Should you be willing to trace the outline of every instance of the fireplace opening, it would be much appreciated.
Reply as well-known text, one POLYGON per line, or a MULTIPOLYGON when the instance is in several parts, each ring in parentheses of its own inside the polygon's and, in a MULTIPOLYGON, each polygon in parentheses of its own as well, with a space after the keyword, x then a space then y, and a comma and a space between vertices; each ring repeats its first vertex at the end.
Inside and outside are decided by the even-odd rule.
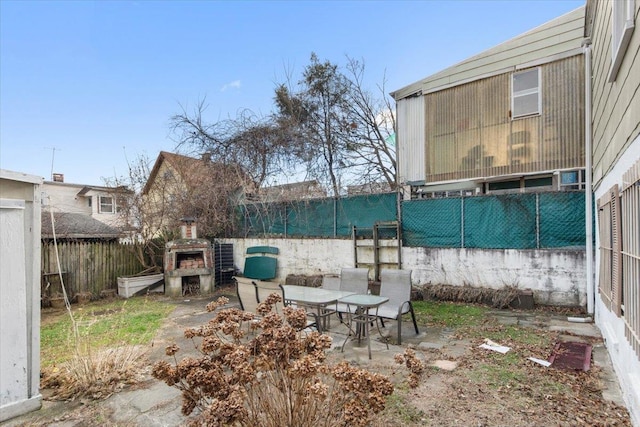
POLYGON ((197 276, 182 276, 182 295, 196 295, 200 294, 200 277, 196 275, 197 276))
POLYGON ((205 260, 204 255, 202 251, 187 251, 183 252, 176 253, 176 262, 177 268, 182 269, 186 269, 205 268, 205 260))

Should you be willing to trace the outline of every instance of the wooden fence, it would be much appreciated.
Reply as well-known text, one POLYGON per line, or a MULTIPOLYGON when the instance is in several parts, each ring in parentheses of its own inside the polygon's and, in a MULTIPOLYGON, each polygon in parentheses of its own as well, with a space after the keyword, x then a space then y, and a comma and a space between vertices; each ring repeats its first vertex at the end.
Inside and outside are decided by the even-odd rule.
MULTIPOLYGON (((79 293, 90 293, 97 298, 103 290, 113 289, 117 291, 117 277, 139 273, 143 267, 134 254, 134 246, 113 242, 58 242, 58 248, 60 267, 68 295, 72 297, 79 293)), ((60 283, 54 243, 42 241, 41 254, 42 282, 42 297, 45 299, 62 293, 60 283)))

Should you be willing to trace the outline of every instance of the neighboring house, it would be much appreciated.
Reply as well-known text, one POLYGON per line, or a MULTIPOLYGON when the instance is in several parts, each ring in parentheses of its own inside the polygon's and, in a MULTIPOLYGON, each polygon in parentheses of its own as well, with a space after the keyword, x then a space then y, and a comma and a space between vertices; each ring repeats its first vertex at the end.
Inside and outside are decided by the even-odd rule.
POLYGON ((168 230, 174 230, 179 226, 181 217, 196 217, 198 221, 198 228, 203 236, 216 233, 223 224, 228 223, 230 197, 239 197, 244 193, 254 192, 250 179, 240 168, 233 165, 213 162, 206 155, 201 158, 194 158, 178 154, 161 151, 156 160, 142 192, 141 226, 145 237, 156 237, 168 230))
POLYGON ((589 146, 592 155, 593 191, 597 203, 595 279, 595 320, 602 333, 634 424, 640 427, 640 30, 634 27, 639 24, 640 0, 593 1, 587 0, 584 34, 591 43, 587 58, 591 57, 588 78, 592 82, 589 109, 591 113, 589 146))
POLYGON ((392 93, 397 105, 398 173, 400 185, 410 190, 411 198, 418 198, 584 188, 585 148, 584 141, 584 51, 581 45, 583 37, 584 6, 442 71, 392 93))
POLYGON ((0 252, 0 333, 0 422, 40 408, 42 399, 39 389, 40 381, 40 252, 41 178, 34 176, 0 169, 0 252))
POLYGON ((258 197, 253 196, 252 199, 257 199, 263 202, 275 202, 323 198, 327 197, 326 190, 315 180, 308 180, 310 181, 297 182, 261 188, 258 192, 258 197))
POLYGON ((63 182, 62 176, 58 174, 53 176, 59 180, 45 181, 42 186, 44 211, 42 220, 44 232, 43 237, 48 237, 52 231, 49 211, 55 213, 54 218, 63 221, 60 226, 56 225, 56 231, 58 235, 66 237, 73 235, 88 238, 101 238, 106 235, 113 239, 114 232, 118 238, 119 230, 123 230, 127 225, 121 211, 126 205, 133 192, 125 187, 109 187, 67 183, 63 182), (92 231, 98 232, 95 236, 90 235, 92 231))
POLYGON ((372 182, 363 184, 347 186, 347 196, 373 194, 385 193, 393 191, 389 183, 385 182, 372 182))

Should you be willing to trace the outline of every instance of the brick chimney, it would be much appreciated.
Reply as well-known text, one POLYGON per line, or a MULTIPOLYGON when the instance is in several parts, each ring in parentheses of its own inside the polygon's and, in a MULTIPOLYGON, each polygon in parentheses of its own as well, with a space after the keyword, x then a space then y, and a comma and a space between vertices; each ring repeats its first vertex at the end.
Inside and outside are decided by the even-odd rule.
POLYGON ((195 222, 195 218, 191 217, 180 218, 183 223, 181 226, 181 239, 197 239, 197 231, 195 222))

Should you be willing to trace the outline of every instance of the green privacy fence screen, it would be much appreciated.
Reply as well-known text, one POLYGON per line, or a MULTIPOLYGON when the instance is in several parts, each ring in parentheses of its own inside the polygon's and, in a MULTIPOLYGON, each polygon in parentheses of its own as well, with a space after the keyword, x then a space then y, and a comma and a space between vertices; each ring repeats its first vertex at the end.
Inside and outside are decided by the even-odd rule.
MULTIPOLYGON (((585 192, 548 192, 536 193, 402 201, 402 223, 403 245, 417 247, 507 249, 572 248, 585 247, 585 192)), ((239 228, 245 237, 259 237, 264 236, 345 238, 351 236, 353 226, 360 228, 372 227, 376 222, 396 220, 397 194, 387 193, 331 199, 319 199, 284 203, 254 204, 242 205, 239 210, 239 228)))
POLYGON ((385 221, 395 221, 397 217, 397 193, 392 193, 355 196, 341 198, 317 199, 283 203, 255 204, 240 205, 239 212, 240 228, 245 236, 322 237, 351 237, 352 227, 372 227, 376 222, 385 221))
POLYGON ((570 248, 585 247, 585 192, 550 192, 539 193, 405 201, 402 205, 402 229, 405 246, 421 247, 507 249, 570 248))

